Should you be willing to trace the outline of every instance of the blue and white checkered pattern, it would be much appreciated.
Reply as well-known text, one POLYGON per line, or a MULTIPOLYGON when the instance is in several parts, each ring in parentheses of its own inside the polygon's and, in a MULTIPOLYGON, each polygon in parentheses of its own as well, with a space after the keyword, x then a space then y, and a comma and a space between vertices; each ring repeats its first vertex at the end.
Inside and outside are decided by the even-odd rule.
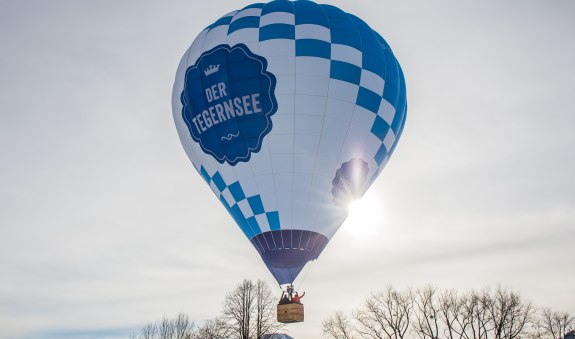
MULTIPOLYGON (((289 46, 296 57, 311 57, 325 60, 329 70, 330 90, 334 96, 353 103, 374 115, 365 119, 371 124, 370 131, 378 141, 372 140, 367 142, 370 147, 377 148, 373 154, 373 159, 378 167, 384 165, 393 151, 404 126, 406 110, 405 83, 401 69, 385 40, 360 19, 344 12, 334 6, 317 4, 311 1, 302 0, 298 1, 277 0, 264 4, 253 4, 221 18, 207 28, 208 33, 215 28, 225 31, 228 36, 241 35, 248 42, 260 42, 260 48, 266 49, 261 43, 271 41, 272 48, 289 46), (280 39, 281 43, 272 42, 280 39), (340 97, 340 92, 346 92, 340 97)), ((372 181, 379 171, 371 176, 372 181)), ((319 87, 309 86, 312 90, 319 87)))
POLYGON ((235 165, 219 164, 206 154, 188 137, 178 114, 181 110, 176 96, 174 100, 174 115, 183 144, 192 161, 249 239, 266 230, 289 229, 305 229, 319 232, 330 238, 345 219, 347 212, 332 204, 331 186, 334 175, 341 164, 353 158, 363 158, 369 166, 368 183, 372 183, 388 161, 402 132, 406 115, 406 93, 403 73, 390 48, 381 36, 360 19, 330 5, 321 5, 305 0, 276 0, 265 4, 254 4, 228 14, 207 27, 194 42, 182 60, 174 88, 174 93, 181 93, 181 75, 188 65, 193 65, 201 54, 220 44, 245 44, 253 53, 263 56, 268 61, 268 68, 277 78, 276 94, 279 109, 272 118, 273 128, 265 139, 261 150, 253 155, 249 162, 235 165))
POLYGON ((240 227, 248 239, 252 238, 256 235, 262 233, 263 226, 269 230, 280 230, 279 215, 277 211, 266 211, 260 195, 246 196, 238 180, 229 185, 227 185, 220 173, 217 170, 213 175, 209 175, 205 168, 201 166, 199 172, 204 179, 216 194, 229 213, 240 227))

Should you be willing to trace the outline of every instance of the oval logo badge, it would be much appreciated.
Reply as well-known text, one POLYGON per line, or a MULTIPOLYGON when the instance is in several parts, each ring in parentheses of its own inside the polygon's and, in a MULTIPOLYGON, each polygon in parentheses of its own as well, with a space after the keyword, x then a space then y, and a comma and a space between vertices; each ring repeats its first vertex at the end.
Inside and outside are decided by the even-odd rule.
POLYGON ((204 152, 211 155, 220 163, 226 162, 233 166, 241 161, 249 161, 252 152, 257 153, 261 148, 263 138, 272 130, 271 116, 277 111, 277 101, 274 94, 276 83, 276 77, 267 70, 267 59, 251 52, 245 44, 239 44, 232 47, 222 44, 202 54, 195 63, 186 70, 184 88, 180 98, 182 105, 182 115, 193 139, 199 143, 204 152))

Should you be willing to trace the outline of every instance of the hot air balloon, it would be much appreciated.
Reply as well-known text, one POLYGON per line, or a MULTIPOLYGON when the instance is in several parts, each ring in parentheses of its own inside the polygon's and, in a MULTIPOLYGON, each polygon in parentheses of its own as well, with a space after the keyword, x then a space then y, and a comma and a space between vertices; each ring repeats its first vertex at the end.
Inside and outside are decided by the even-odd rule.
POLYGON ((177 71, 172 96, 173 117, 182 144, 190 160, 257 251, 279 284, 292 284, 306 263, 317 258, 346 218, 348 202, 362 196, 377 177, 391 156, 401 135, 406 117, 406 95, 404 75, 387 42, 362 20, 335 7, 306 0, 276 0, 268 3, 256 3, 226 14, 200 32, 182 58, 177 71))

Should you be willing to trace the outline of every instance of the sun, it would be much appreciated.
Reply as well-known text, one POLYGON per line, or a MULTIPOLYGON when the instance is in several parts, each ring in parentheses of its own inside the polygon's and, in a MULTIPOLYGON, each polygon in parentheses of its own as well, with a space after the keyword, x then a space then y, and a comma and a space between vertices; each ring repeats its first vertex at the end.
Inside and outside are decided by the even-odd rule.
POLYGON ((384 216, 385 214, 381 200, 376 193, 368 191, 361 199, 353 200, 348 206, 348 217, 343 225, 342 230, 349 235, 355 237, 369 237, 381 232, 384 225, 384 216))

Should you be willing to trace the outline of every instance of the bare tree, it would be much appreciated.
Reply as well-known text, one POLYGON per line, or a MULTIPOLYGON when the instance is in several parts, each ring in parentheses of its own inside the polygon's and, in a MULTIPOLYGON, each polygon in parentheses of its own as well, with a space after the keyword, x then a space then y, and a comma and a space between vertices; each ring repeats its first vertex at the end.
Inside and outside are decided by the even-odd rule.
POLYGON ((191 337, 194 328, 194 324, 189 320, 189 316, 183 313, 179 313, 176 317, 172 322, 173 332, 173 338, 178 339, 187 339, 191 337))
POLYGON ((235 290, 227 295, 224 304, 223 316, 233 337, 240 339, 259 339, 268 335, 276 333, 283 325, 275 321, 276 300, 272 297, 271 292, 264 282, 260 281, 254 284, 251 280, 245 280, 235 288, 235 290))
POLYGON ((157 326, 158 331, 157 331, 159 339, 174 339, 175 330, 173 324, 173 322, 169 319, 165 315, 157 326))
POLYGON ((396 290, 389 285, 384 293, 373 294, 366 300, 364 308, 354 312, 354 318, 358 321, 359 325, 356 332, 369 338, 380 338, 403 339, 409 328, 413 306, 413 299, 411 291, 401 292, 396 290))
POLYGON ((465 333, 468 321, 464 319, 461 311, 462 305, 461 301, 456 291, 452 290, 442 291, 439 297, 439 310, 440 308, 439 316, 443 324, 444 324, 443 337, 451 339, 460 339, 464 337, 463 333, 465 333))
POLYGON ((139 336, 143 339, 155 339, 157 335, 158 331, 156 324, 152 323, 151 323, 144 326, 141 331, 141 336, 139 336))
POLYGON ((415 291, 414 300, 415 309, 416 309, 415 315, 414 332, 420 337, 425 339, 426 338, 434 339, 439 338, 440 326, 440 306, 436 298, 437 288, 429 285, 415 291))
POLYGON ((350 322, 342 311, 337 311, 334 315, 323 321, 322 326, 323 334, 333 339, 352 339, 354 338, 353 334, 354 330, 350 322))
POLYGON ((213 320, 209 320, 204 323, 190 339, 227 339, 231 337, 231 334, 227 325, 221 318, 216 318, 213 320))
POLYGON ((534 306, 529 302, 523 302, 519 294, 503 288, 499 286, 493 293, 488 295, 489 300, 486 304, 487 309, 491 322, 493 330, 493 337, 496 339, 513 339, 521 336, 526 329, 526 325, 532 321, 534 312, 534 306))
POLYGON ((570 327, 574 325, 575 318, 568 313, 564 312, 555 312, 548 308, 544 308, 542 312, 541 327, 543 331, 543 335, 547 336, 551 336, 553 339, 558 338, 563 338, 570 327))

